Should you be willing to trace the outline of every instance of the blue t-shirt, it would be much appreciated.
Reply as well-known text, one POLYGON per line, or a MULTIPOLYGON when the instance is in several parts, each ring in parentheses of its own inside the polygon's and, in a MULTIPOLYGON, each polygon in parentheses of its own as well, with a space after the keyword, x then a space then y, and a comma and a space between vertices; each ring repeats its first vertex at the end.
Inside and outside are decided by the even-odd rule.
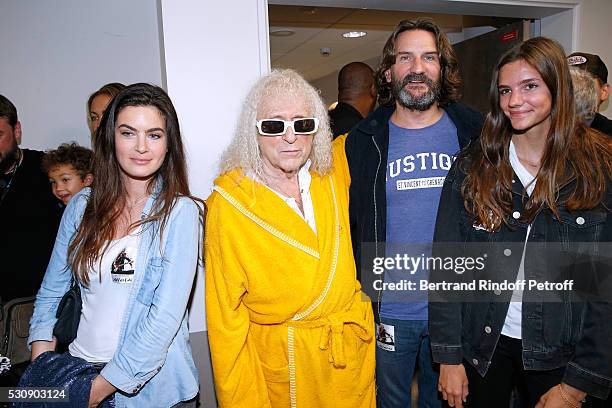
MULTIPOLYGON (((386 173, 386 190, 387 208, 386 229, 386 258, 407 255, 411 257, 426 257, 431 255, 431 246, 440 196, 444 180, 459 149, 456 127, 445 111, 441 118, 433 125, 419 129, 404 129, 389 121, 389 144, 386 173)), ((419 290, 419 280, 428 280, 428 271, 416 265, 415 268, 386 270, 384 282, 402 282, 406 280, 415 282, 414 290, 384 290, 382 296, 381 313, 383 317, 405 320, 428 320, 427 293, 419 290)))

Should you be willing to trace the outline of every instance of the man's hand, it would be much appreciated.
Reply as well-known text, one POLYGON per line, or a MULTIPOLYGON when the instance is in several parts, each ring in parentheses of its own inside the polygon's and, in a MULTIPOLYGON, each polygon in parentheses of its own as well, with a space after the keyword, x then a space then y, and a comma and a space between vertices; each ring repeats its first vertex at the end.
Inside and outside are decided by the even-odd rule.
POLYGON ((56 347, 57 341, 54 336, 52 341, 35 341, 31 343, 32 348, 31 355, 31 361, 33 361, 41 354, 47 351, 55 351, 56 347))
POLYGON ((91 388, 89 402, 88 407, 93 408, 97 407, 102 401, 113 393, 118 389, 115 387, 102 376, 98 375, 94 380, 91 388))
POLYGON ((468 379, 463 364, 454 365, 442 364, 440 366, 440 372, 438 390, 442 392, 443 398, 447 401, 449 406, 452 407, 463 408, 463 403, 466 402, 468 391, 468 379))
POLYGON ((561 384, 551 387, 540 399, 534 408, 566 408, 571 405, 564 399, 568 399, 570 404, 574 404, 574 406, 579 407, 583 406, 581 401, 586 397, 586 393, 566 384, 562 383, 561 384), (563 390, 560 390, 562 386, 563 390))

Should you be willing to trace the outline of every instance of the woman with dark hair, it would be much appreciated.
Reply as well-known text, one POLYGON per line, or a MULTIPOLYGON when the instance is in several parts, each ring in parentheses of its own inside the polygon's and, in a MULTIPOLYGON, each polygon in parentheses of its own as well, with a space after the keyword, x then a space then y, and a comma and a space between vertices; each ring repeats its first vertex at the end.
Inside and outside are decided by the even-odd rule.
MULTIPOLYGON (((562 47, 553 40, 537 37, 516 46, 502 56, 494 70, 490 93, 490 109, 480 139, 458 158, 445 180, 437 220, 435 239, 438 249, 447 243, 465 253, 479 243, 478 254, 486 253, 486 266, 476 277, 494 276, 511 283, 572 280, 580 289, 533 294, 515 284, 515 289, 478 292, 478 302, 471 302, 442 291, 431 292, 430 327, 434 360, 441 364, 439 388, 450 406, 462 407, 466 399, 469 407, 507 407, 514 384, 523 391, 525 407, 595 407, 596 399, 605 399, 612 386, 611 318, 612 307, 608 300, 580 290, 590 287, 600 288, 601 274, 610 272, 610 262, 592 258, 612 241, 612 192, 610 175, 612 171, 612 147, 600 133, 593 132, 576 119, 571 78, 562 47)), ((432 282, 462 278, 454 273, 432 272, 432 282)))
POLYGON ((91 132, 93 138, 100 124, 104 112, 111 101, 121 90, 125 88, 125 84, 114 82, 103 85, 103 86, 98 90, 90 95, 87 102, 88 122, 91 132))
POLYGON ((187 305, 195 274, 199 266, 201 223, 201 208, 189 192, 185 159, 177 115, 168 95, 159 87, 146 84, 135 84, 127 87, 117 95, 104 115, 94 146, 94 186, 83 190, 70 201, 64 213, 51 260, 36 300, 28 342, 32 344, 32 364, 22 379, 22 386, 70 386, 71 405, 80 397, 92 407, 109 398, 119 407, 171 407, 189 400, 194 407, 199 382, 188 339, 187 305), (82 310, 76 338, 70 343, 66 354, 55 354, 56 342, 53 333, 59 300, 75 280, 82 292, 82 310), (77 382, 71 377, 61 384, 63 376, 74 372, 84 374, 88 381, 77 382), (44 382, 53 377, 53 385, 44 382))

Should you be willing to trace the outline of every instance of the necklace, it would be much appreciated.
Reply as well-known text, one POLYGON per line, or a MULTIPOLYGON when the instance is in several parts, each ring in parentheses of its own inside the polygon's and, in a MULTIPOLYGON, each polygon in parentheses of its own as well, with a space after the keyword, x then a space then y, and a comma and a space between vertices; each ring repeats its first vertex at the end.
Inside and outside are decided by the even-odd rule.
POLYGON ((134 207, 143 202, 149 197, 149 194, 148 193, 138 198, 131 203, 127 200, 126 201, 126 205, 129 211, 131 212, 134 207))
POLYGON ((10 171, 3 175, 0 181, 0 204, 3 202, 10 189, 18 169, 22 163, 23 159, 23 155, 20 148, 18 150, 18 158, 13 166, 10 171))
POLYGON ((523 158, 517 155, 520 161, 520 162, 533 168, 538 169, 540 166, 540 162, 533 162, 523 158))

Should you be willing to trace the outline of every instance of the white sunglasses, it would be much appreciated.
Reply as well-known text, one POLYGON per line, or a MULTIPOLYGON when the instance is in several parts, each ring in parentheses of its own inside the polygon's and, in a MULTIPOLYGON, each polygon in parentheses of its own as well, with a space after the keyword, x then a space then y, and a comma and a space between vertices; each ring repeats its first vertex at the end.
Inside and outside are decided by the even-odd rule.
POLYGON ((285 121, 281 119, 263 119, 256 122, 257 129, 262 136, 277 136, 285 134, 288 126, 292 127, 294 133, 302 135, 311 134, 315 133, 318 129, 319 122, 317 118, 300 118, 298 119, 285 121))

